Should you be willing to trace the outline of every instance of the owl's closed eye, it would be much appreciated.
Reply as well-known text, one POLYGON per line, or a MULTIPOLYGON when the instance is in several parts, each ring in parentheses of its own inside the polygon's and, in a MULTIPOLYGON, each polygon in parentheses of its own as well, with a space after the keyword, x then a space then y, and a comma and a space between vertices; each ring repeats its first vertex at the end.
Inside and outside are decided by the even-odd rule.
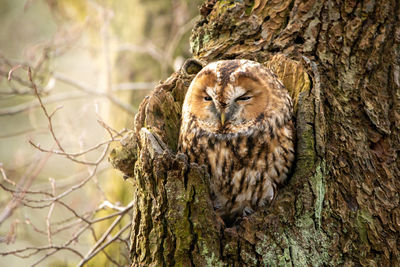
POLYGON ((225 60, 211 63, 205 67, 196 75, 189 88, 185 97, 182 113, 182 121, 179 140, 179 149, 188 155, 190 161, 206 165, 211 176, 210 186, 214 206, 218 214, 228 221, 240 216, 252 213, 257 207, 262 206, 271 201, 277 195, 277 186, 283 183, 286 179, 294 158, 294 129, 292 119, 292 102, 288 93, 282 84, 274 74, 259 63, 248 60, 225 60))

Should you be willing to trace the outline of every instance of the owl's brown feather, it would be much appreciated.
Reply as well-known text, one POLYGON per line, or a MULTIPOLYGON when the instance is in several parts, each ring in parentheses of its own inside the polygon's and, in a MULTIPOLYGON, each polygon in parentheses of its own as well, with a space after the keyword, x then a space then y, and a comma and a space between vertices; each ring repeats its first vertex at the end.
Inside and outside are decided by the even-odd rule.
POLYGON ((228 60, 215 62, 208 65, 200 71, 192 82, 187 92, 183 106, 182 124, 180 130, 179 149, 188 155, 190 161, 206 165, 212 177, 210 183, 214 206, 219 214, 224 218, 231 219, 239 215, 246 215, 269 202, 276 196, 278 185, 283 183, 286 179, 294 158, 294 129, 292 121, 292 102, 286 90, 274 74, 260 64, 249 60, 228 60))

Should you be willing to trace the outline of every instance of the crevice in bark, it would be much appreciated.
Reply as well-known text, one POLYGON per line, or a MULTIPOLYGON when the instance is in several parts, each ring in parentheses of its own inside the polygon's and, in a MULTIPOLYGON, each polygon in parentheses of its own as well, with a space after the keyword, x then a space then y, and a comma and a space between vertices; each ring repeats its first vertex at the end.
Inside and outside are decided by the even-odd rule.
POLYGON ((167 233, 167 222, 165 217, 166 211, 168 208, 168 202, 167 195, 165 191, 166 181, 167 181, 167 177, 164 173, 162 176, 163 180, 162 179, 163 188, 162 186, 163 191, 162 196, 163 202, 160 217, 161 217, 161 221, 162 233, 161 235, 159 256, 160 260, 161 261, 163 266, 168 266, 168 262, 172 262, 173 258, 172 257, 166 258, 164 254, 164 248, 167 244, 166 245, 167 233))
POLYGON ((195 266, 193 258, 193 255, 197 241, 197 233, 195 233, 192 220, 191 218, 192 214, 192 205, 193 201, 196 196, 196 192, 194 187, 192 187, 193 192, 191 197, 192 201, 191 201, 187 204, 188 206, 188 217, 190 229, 190 232, 193 237, 190 245, 189 252, 190 261, 193 267, 194 266, 195 266))

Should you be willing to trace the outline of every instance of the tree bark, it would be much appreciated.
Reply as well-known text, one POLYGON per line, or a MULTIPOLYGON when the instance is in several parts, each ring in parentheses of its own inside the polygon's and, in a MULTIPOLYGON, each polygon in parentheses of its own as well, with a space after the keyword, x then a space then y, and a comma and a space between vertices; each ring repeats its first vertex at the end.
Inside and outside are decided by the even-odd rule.
POLYGON ((246 58, 261 62, 274 70, 291 93, 296 103, 297 150, 295 168, 288 183, 280 189, 277 199, 269 206, 242 220, 232 228, 226 228, 216 218, 209 196, 208 182, 210 177, 204 167, 188 163, 185 155, 176 152, 182 103, 186 90, 194 76, 189 68, 173 75, 157 87, 142 103, 135 120, 135 129, 111 154, 111 162, 133 180, 136 204, 132 226, 131 266, 400 266, 400 209, 399 204, 400 176, 400 4, 398 0, 292 1, 222 1, 208 0, 200 9, 202 17, 193 30, 191 44, 194 56, 205 62, 229 58, 246 58))

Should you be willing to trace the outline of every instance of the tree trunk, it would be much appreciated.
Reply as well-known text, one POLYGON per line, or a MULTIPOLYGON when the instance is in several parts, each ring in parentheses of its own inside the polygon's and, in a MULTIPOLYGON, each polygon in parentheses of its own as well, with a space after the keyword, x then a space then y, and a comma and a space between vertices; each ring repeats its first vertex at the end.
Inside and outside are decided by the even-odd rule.
POLYGON ((222 1, 208 0, 200 10, 202 17, 193 30, 191 41, 194 57, 206 62, 227 58, 245 58, 262 62, 276 72, 297 102, 296 111, 297 143, 295 168, 288 183, 280 189, 277 199, 269 206, 242 220, 234 227, 226 228, 217 219, 210 200, 208 185, 209 175, 204 167, 188 163, 185 156, 176 152, 182 104, 185 92, 194 76, 190 67, 174 75, 158 86, 143 102, 135 120, 135 130, 111 154, 112 163, 134 181, 136 203, 132 225, 132 241, 131 254, 134 266, 338 266, 400 266, 400 211, 399 202, 400 180, 400 4, 398 0, 292 1, 222 1))

